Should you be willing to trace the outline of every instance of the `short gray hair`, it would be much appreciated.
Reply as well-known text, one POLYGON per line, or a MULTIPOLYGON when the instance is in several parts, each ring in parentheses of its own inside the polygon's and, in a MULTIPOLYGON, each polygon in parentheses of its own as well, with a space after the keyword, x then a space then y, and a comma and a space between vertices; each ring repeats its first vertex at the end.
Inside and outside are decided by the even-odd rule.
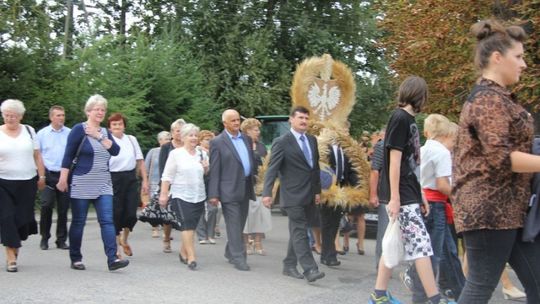
POLYGON ((169 139, 169 140, 171 139, 171 135, 170 132, 166 131, 162 131, 158 133, 157 138, 158 141, 162 139, 169 139))
POLYGON ((18 115, 23 116, 26 110, 22 101, 15 99, 8 99, 1 103, 0 110, 3 114, 4 111, 11 111, 17 113, 18 115))
POLYGON ((95 107, 100 105, 105 107, 106 110, 107 108, 108 103, 107 101, 102 95, 96 94, 91 96, 90 96, 85 105, 84 110, 86 112, 90 111, 95 107))
POLYGON ((193 132, 198 133, 200 130, 200 128, 195 125, 191 123, 187 123, 189 124, 186 124, 181 128, 180 133, 181 138, 183 138, 187 136, 193 132))
POLYGON ((238 114, 239 116, 239 112, 237 110, 233 109, 229 109, 225 110, 222 114, 222 122, 225 122, 226 117, 229 115, 235 113, 233 114, 238 114))
POLYGON ((182 126, 186 124, 186 121, 185 120, 180 118, 181 119, 178 119, 172 123, 170 128, 172 132, 175 128, 182 128, 182 126))

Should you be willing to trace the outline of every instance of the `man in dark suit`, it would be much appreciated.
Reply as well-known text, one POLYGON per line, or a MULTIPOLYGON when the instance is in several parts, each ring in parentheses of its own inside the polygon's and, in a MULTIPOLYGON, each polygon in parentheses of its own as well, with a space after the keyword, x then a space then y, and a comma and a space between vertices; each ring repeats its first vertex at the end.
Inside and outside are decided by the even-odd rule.
POLYGON ((240 133, 240 116, 237 111, 230 109, 223 112, 222 119, 225 130, 210 142, 210 165, 208 189, 209 202, 216 206, 221 203, 224 218, 226 223, 227 243, 225 250, 225 257, 239 270, 246 271, 250 269, 246 261, 246 252, 243 240, 243 232, 249 208, 249 199, 255 200, 254 185, 254 178, 256 167, 250 138, 240 133))
MULTIPOLYGON (((328 206, 323 204, 320 208, 322 241, 321 258, 321 263, 328 266, 337 266, 341 264, 341 262, 337 260, 337 253, 335 245, 335 238, 338 231, 340 220, 342 216, 342 208, 338 207, 328 206)), ((339 144, 333 144, 329 147, 330 152, 328 156, 328 159, 330 166, 336 174, 336 185, 341 186, 356 185, 357 181, 356 175, 348 158, 339 144)))
POLYGON ((307 232, 308 226, 308 220, 316 210, 315 205, 319 203, 321 190, 319 160, 319 156, 316 137, 307 134, 309 115, 309 110, 300 106, 292 108, 290 116, 291 130, 275 140, 272 146, 270 160, 265 177, 263 193, 263 204, 269 208, 272 203, 272 191, 275 180, 279 175, 280 183, 280 204, 287 214, 289 219, 289 230, 290 236, 287 255, 283 261, 284 265, 283 274, 289 276, 300 279, 306 278, 309 283, 324 277, 324 273, 318 270, 318 266, 313 257, 309 244, 307 232), (296 267, 299 262, 304 271, 303 275, 299 273, 296 267))

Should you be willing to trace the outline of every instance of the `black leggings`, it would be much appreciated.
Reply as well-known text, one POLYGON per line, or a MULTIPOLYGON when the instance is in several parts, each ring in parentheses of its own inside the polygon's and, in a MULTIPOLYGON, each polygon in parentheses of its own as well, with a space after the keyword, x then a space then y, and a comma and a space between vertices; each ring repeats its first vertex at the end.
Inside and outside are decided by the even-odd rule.
POLYGON ((521 241, 521 230, 511 229, 513 230, 476 230, 463 233, 469 267, 466 283, 458 302, 464 304, 479 304, 488 303, 493 292, 496 287, 507 262, 511 265, 525 289, 527 296, 527 303, 534 304, 540 303, 540 237, 533 243, 525 243, 521 241))

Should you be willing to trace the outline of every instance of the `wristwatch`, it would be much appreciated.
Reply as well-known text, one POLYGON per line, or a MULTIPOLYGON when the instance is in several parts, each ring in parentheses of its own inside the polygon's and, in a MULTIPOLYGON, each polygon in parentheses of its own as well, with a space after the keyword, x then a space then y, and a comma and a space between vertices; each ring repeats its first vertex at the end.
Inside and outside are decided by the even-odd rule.
POLYGON ((104 135, 102 134, 101 133, 97 139, 98 142, 100 142, 105 139, 104 135))

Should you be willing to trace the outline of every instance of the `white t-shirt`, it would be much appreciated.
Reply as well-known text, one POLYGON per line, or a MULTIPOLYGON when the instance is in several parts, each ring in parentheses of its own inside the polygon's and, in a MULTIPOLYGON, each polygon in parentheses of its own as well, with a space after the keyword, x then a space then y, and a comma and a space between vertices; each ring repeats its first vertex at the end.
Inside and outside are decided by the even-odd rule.
POLYGON ((197 149, 195 155, 191 155, 184 147, 172 150, 170 153, 165 166, 162 177, 162 181, 167 181, 171 183, 170 193, 173 198, 179 198, 187 202, 193 203, 197 203, 205 200, 206 196, 204 181, 204 170, 200 160, 208 160, 208 156, 204 151, 197 149))
POLYGON ((34 150, 39 150, 39 143, 35 131, 32 127, 28 126, 32 136, 28 132, 25 125, 20 124, 20 132, 18 136, 14 138, 9 136, 0 129, 0 178, 8 180, 29 180, 37 175, 37 169, 34 157, 34 150))
POLYGON ((450 151, 442 144, 438 141, 434 140, 427 140, 424 146, 420 148, 421 162, 420 168, 421 184, 422 188, 426 188, 434 190, 437 190, 436 183, 436 178, 445 177, 451 177, 452 171, 452 160, 450 151))
POLYGON ((144 159, 142 152, 137 140, 134 136, 125 134, 122 138, 118 138, 113 135, 114 140, 118 144, 120 148, 120 153, 116 156, 112 156, 109 161, 109 171, 114 172, 130 171, 136 169, 136 160, 144 159))

